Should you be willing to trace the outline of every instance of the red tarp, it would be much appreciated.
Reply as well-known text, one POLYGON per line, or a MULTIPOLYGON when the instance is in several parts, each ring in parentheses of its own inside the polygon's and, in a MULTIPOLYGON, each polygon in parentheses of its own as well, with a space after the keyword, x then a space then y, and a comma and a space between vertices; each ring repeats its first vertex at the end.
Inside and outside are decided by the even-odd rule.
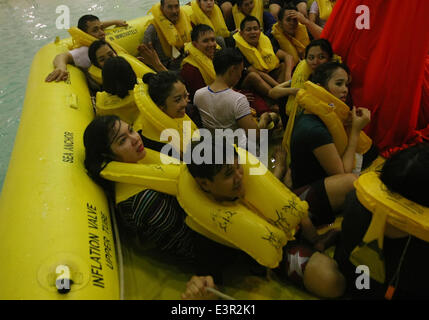
POLYGON ((330 40, 335 53, 343 57, 343 61, 349 66, 352 76, 351 92, 354 104, 359 107, 366 107, 371 110, 371 123, 364 129, 385 156, 398 149, 423 140, 429 140, 429 31, 429 0, 338 0, 322 33, 321 37, 330 40), (369 30, 359 30, 356 26, 356 21, 361 14, 361 10, 356 14, 356 8, 362 5, 369 7, 369 30))

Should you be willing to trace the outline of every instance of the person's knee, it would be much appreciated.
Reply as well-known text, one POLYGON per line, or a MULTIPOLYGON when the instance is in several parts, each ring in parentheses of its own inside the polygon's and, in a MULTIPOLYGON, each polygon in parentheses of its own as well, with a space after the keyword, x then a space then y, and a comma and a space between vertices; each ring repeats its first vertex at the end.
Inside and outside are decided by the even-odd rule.
POLYGON ((325 298, 337 298, 342 296, 345 291, 346 282, 344 277, 339 270, 337 264, 334 260, 327 256, 316 251, 311 257, 306 267, 304 274, 304 284, 307 290, 320 297, 325 298))

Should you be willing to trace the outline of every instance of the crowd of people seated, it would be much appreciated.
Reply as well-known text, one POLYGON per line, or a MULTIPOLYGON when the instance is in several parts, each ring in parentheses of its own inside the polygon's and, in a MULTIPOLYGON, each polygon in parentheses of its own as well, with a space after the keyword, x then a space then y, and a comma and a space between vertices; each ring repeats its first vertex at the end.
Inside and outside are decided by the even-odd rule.
MULTIPOLYGON (((364 207, 356 195, 355 185, 362 171, 369 167, 379 153, 363 131, 372 118, 367 108, 353 106, 348 87, 352 79, 349 68, 333 50, 328 40, 319 38, 336 0, 269 0, 195 0, 181 7, 178 0, 162 0, 150 10, 152 18, 138 46, 138 59, 149 71, 141 77, 126 58, 120 56, 105 38, 104 29, 112 25, 119 27, 128 25, 124 20, 101 22, 96 16, 86 15, 79 20, 78 28, 96 38, 89 47, 83 46, 58 55, 54 60, 54 71, 47 76, 46 82, 68 80, 67 64, 73 64, 86 72, 89 86, 95 91, 97 117, 85 131, 86 168, 91 177, 108 191, 113 192, 112 183, 102 178, 100 173, 109 161, 137 163, 145 157, 145 147, 161 152, 166 145, 157 136, 161 131, 155 120, 161 116, 176 126, 189 119, 196 128, 206 129, 213 133, 218 129, 242 130, 237 137, 239 146, 248 146, 251 140, 249 132, 253 130, 258 140, 264 129, 284 130, 284 140, 274 151, 275 177, 309 205, 308 217, 302 219, 297 239, 283 248, 284 257, 276 273, 283 278, 290 277, 289 269, 299 269, 300 285, 320 297, 329 298, 350 297, 383 298, 389 282, 403 272, 402 262, 412 274, 396 285, 397 297, 423 297, 429 280, 423 268, 428 266, 426 260, 418 259, 417 249, 422 256, 429 248, 427 243, 386 223, 386 284, 378 283, 366 296, 354 288, 355 275, 349 261, 353 249, 362 243, 371 219, 371 211, 364 207), (332 223, 339 215, 344 215, 343 230, 332 230, 319 237, 315 228, 332 223), (334 243, 337 247, 334 259, 324 254, 322 250, 334 243), (324 112, 332 108, 340 110, 334 119, 327 119, 324 112), (89 70, 91 65, 102 70, 98 81, 89 70), (112 97, 121 108, 110 108, 105 96, 112 97), (294 266, 296 251, 304 262, 294 266), (154 110, 160 114, 147 116, 154 110), (409 255, 403 258, 408 249, 409 255)), ((118 211, 128 227, 138 234, 142 241, 153 241, 163 252, 176 256, 197 267, 183 294, 182 299, 213 298, 213 294, 205 289, 222 283, 221 270, 237 254, 237 250, 223 246, 196 233, 185 224, 186 214, 174 196, 147 189, 118 204, 118 211)), ((428 179, 428 145, 422 144, 396 154, 385 161, 380 178, 389 190, 423 206, 428 206, 426 198, 416 190, 428 179)), ((242 167, 234 160, 232 165, 200 167, 198 163, 188 163, 189 171, 203 191, 218 201, 231 201, 244 196, 242 167)), ((181 161, 185 155, 181 150, 176 157, 181 161)), ((200 141, 191 147, 198 148, 200 141)))

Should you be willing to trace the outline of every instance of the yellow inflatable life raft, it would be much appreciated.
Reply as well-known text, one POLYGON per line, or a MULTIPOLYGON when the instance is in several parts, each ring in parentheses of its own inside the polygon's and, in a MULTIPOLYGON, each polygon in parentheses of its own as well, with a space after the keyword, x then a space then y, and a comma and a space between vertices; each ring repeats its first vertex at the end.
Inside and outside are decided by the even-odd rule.
MULTIPOLYGON (((69 48, 72 49, 77 48, 82 46, 86 46, 89 47, 92 43, 93 42, 97 40, 95 37, 83 31, 76 27, 71 27, 68 31, 69 33, 72 37, 73 45, 69 48)), ((123 53, 127 53, 127 51, 117 44, 108 40, 107 40, 112 47, 117 53, 121 52, 123 53)))
POLYGON ((369 227, 361 243, 351 252, 350 261, 355 265, 367 265, 371 271, 370 276, 377 281, 381 283, 385 283, 385 267, 382 252, 385 226, 387 222, 394 227, 420 239, 429 242, 429 208, 425 207, 407 199, 396 193, 390 191, 382 182, 379 178, 379 174, 373 171, 362 175, 354 183, 358 200, 365 208, 372 212, 373 216, 369 227))
POLYGON ((144 82, 135 86, 134 91, 135 102, 140 111, 140 113, 134 125, 136 130, 142 130, 142 134, 147 138, 154 141, 166 143, 170 143, 177 152, 185 151, 192 137, 199 137, 198 129, 194 122, 186 115, 182 118, 171 118, 165 113, 153 102, 148 93, 148 86, 144 82), (169 141, 163 139, 168 137, 169 141))
POLYGON ((238 248, 246 252, 262 265, 271 268, 277 267, 282 258, 282 248, 288 241, 293 239, 297 228, 301 220, 308 212, 308 204, 300 199, 273 176, 269 170, 263 170, 262 165, 256 158, 242 149, 238 149, 240 158, 247 162, 243 163, 244 173, 243 184, 245 191, 244 199, 231 202, 216 202, 200 188, 195 180, 190 174, 185 164, 180 166, 176 164, 168 165, 162 164, 155 152, 150 150, 149 157, 139 164, 131 164, 112 162, 101 172, 103 177, 116 182, 117 202, 124 201, 131 196, 148 188, 161 192, 176 196, 180 204, 187 214, 186 223, 194 230, 213 240, 232 247, 238 248), (262 175, 249 175, 250 167, 261 171, 262 175), (265 197, 260 197, 263 189, 265 197), (142 165, 143 162, 152 164, 142 165))

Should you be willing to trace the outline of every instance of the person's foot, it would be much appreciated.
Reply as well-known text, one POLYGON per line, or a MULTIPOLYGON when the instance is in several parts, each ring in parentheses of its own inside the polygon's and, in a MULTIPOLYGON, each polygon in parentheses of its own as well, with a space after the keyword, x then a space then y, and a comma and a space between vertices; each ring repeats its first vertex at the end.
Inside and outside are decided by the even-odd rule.
POLYGON ((287 155, 285 149, 280 146, 276 147, 273 153, 274 163, 274 168, 273 173, 278 179, 282 181, 287 169, 286 166, 286 157, 287 155))

